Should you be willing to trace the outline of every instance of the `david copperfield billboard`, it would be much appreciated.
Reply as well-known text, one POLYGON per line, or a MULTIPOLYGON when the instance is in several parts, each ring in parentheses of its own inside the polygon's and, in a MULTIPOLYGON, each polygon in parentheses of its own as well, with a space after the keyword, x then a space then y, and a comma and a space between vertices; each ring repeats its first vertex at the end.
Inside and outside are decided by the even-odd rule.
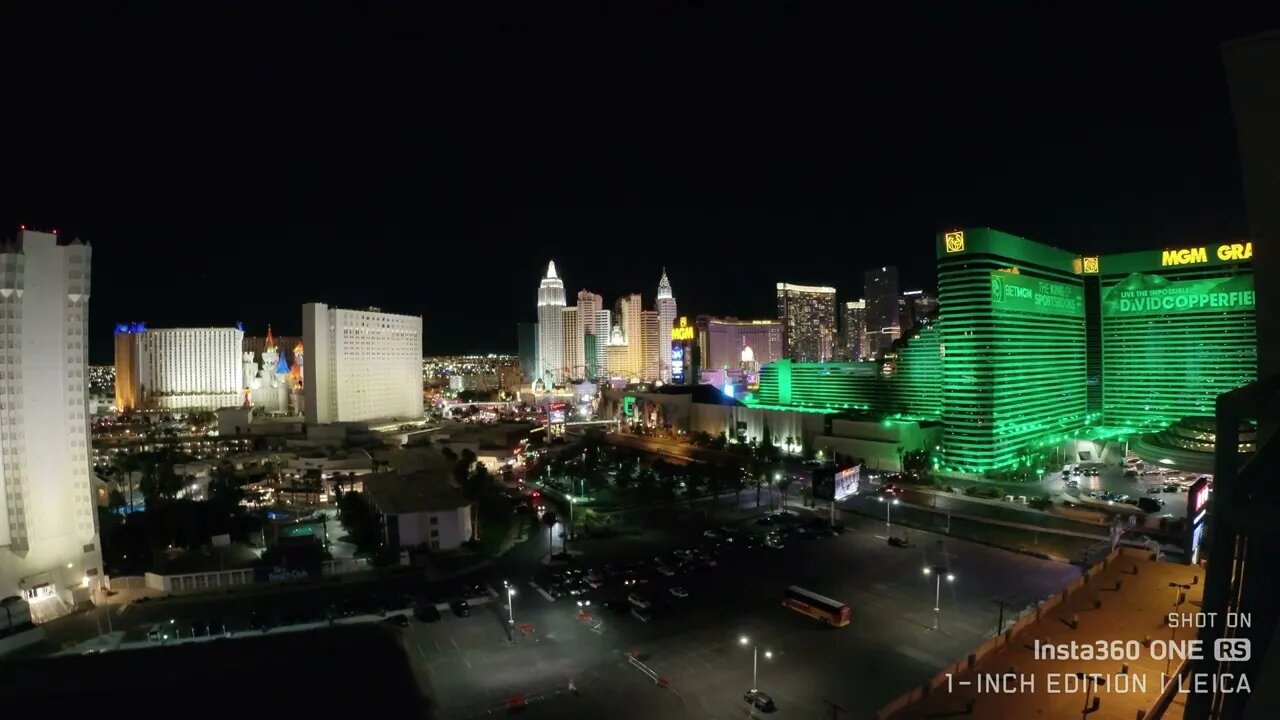
POLYGON ((1103 298, 1103 313, 1108 316, 1147 314, 1185 313, 1242 310, 1253 310, 1255 306, 1255 295, 1252 275, 1242 275, 1226 278, 1207 278, 1178 281, 1155 275, 1134 273, 1119 284, 1108 289, 1103 298))

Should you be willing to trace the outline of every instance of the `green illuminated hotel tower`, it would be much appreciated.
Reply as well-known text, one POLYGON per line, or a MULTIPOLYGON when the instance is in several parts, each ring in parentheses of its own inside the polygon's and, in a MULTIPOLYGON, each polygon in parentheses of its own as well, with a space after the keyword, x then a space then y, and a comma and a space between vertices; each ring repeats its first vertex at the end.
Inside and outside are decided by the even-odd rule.
POLYGON ((1029 463, 1032 451, 1086 425, 1086 340, 1083 281, 1076 269, 1078 255, 994 230, 978 228, 944 233, 937 238, 940 335, 943 361, 942 423, 944 427, 943 466, 968 473, 1013 468, 1029 463))
POLYGON ((1217 396, 1255 380, 1257 376, 1257 348, 1251 242, 1237 242, 1082 258, 1082 273, 1099 277, 1101 339, 1103 420, 1108 427, 1144 432, 1158 430, 1187 417, 1213 416, 1217 396))

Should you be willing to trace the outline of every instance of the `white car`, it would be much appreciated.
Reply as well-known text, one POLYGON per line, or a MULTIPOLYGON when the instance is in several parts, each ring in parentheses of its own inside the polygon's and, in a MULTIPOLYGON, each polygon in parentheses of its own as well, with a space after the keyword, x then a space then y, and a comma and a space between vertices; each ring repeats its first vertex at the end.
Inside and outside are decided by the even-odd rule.
POLYGON ((689 550, 685 549, 680 549, 673 552, 674 556, 682 560, 686 561, 691 560, 692 554, 689 550))
POLYGON ((656 566, 656 571, 668 577, 676 576, 676 571, 664 564, 660 564, 656 566))
POLYGON ((770 535, 764 542, 765 547, 773 549, 783 549, 784 545, 779 538, 770 535))
POLYGON ((720 539, 722 536, 720 532, 713 529, 709 529, 703 532, 703 536, 712 539, 720 539))
POLYGON ((669 588, 669 593, 673 596, 679 598, 687 598, 689 595, 688 591, 682 587, 678 586, 669 588))
POLYGON ((646 609, 651 607, 651 602, 643 596, 637 593, 631 593, 628 597, 629 602, 636 607, 646 609))

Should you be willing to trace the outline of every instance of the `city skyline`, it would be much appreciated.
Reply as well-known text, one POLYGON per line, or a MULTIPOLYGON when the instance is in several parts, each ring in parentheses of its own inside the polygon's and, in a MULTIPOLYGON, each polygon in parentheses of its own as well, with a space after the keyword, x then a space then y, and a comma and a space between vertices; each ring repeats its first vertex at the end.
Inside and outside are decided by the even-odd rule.
POLYGON ((0 195, 0 237, 11 238, 20 226, 63 231, 93 245, 102 276, 129 281, 103 283, 90 317, 91 359, 108 362, 114 323, 141 319, 159 327, 273 325, 282 336, 301 333, 298 306, 322 298, 344 307, 377 306, 423 316, 426 353, 514 351, 511 327, 525 316, 527 280, 547 258, 606 298, 643 289, 666 268, 687 312, 768 318, 773 282, 837 287, 843 300, 861 297, 848 280, 870 268, 896 264, 904 287, 934 287, 928 249, 934 233, 953 226, 998 228, 1048 244, 1099 253, 1237 240, 1245 236, 1236 146, 1217 45, 1257 26, 1213 15, 1119 9, 1117 23, 1097 24, 1083 17, 1030 25, 1022 14, 897 17, 882 7, 885 28, 909 23, 912 32, 873 33, 850 44, 843 14, 803 11, 766 21, 763 32, 711 34, 695 22, 628 23, 605 33, 580 33, 578 23, 518 23, 494 43, 493 22, 466 25, 430 46, 445 56, 460 52, 486 58, 455 76, 412 54, 419 43, 386 43, 358 34, 343 41, 353 52, 287 71, 257 54, 268 47, 290 58, 310 57, 306 39, 266 34, 247 51, 209 65, 225 35, 212 24, 194 38, 135 17, 61 23, 55 36, 30 28, 12 40, 16 55, 47 58, 20 75, 11 95, 54 116, 19 115, 0 195), (450 113, 386 112, 375 127, 361 107, 400 97, 421 79, 450 113), (303 96, 368 98, 310 112, 278 94, 297 79, 303 96), (460 314, 453 303, 489 272, 496 279, 460 314), (862 65, 878 69, 852 93, 830 93, 862 65), (657 122, 647 109, 672 106, 696 124, 657 122), (94 106, 128 109, 96 118, 89 133, 75 117, 94 106), (121 53, 137 31, 162 44, 121 53), (951 53, 957 34, 982 51, 951 53), (523 58, 518 77, 504 79, 511 57, 523 58), (707 57, 735 57, 728 74, 707 57), (329 84, 334 77, 375 78, 370 82, 329 84), (1170 96, 1195 111, 1168 112, 1170 96), (732 283, 706 282, 732 268, 732 283), (636 62, 662 46, 654 64, 636 62), (947 68, 921 76, 914 66, 947 68), (883 62, 907 54, 918 63, 883 62))

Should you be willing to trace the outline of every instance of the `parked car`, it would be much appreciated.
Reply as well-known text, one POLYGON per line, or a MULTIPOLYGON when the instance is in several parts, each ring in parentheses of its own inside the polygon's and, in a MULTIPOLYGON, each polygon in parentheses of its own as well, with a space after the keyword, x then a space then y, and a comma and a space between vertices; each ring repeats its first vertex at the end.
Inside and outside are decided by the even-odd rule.
POLYGON ((773 535, 769 535, 764 542, 764 546, 770 549, 780 550, 784 548, 784 544, 782 542, 780 537, 773 535))
POLYGON ((383 622, 387 623, 387 624, 402 628, 408 628, 410 623, 406 615, 400 614, 394 614, 386 618, 383 622))
POLYGON ((414 611, 415 618, 424 622, 436 622, 441 620, 442 616, 434 603, 424 602, 415 606, 414 611))
POLYGON ((687 598, 689 595, 688 591, 684 588, 680 586, 673 586, 667 591, 673 596, 679 598, 687 598))
POLYGON ((664 564, 658 564, 655 569, 658 572, 667 577, 671 577, 676 575, 676 570, 664 564))
POLYGON ((469 603, 463 599, 458 599, 450 602, 450 608, 456 616, 461 618, 470 616, 471 612, 469 603))
POLYGON ((906 548, 910 547, 909 541, 905 538, 897 536, 890 536, 887 541, 889 545, 893 547, 906 548))
POLYGON ((633 607, 631 613, 636 619, 646 623, 651 622, 652 618, 652 613, 648 607, 633 607))
POLYGON ((606 609, 615 614, 623 614, 629 612, 632 607, 631 603, 625 600, 613 599, 605 600, 603 604, 606 609))
POLYGON ((772 697, 758 690, 749 690, 744 695, 744 700, 755 708, 765 712, 772 712, 776 710, 776 705, 772 697))
POLYGON ((628 600, 631 604, 641 608, 651 608, 651 602, 644 596, 638 593, 633 592, 628 596, 628 600))
POLYGON ((722 533, 714 529, 708 529, 703 532, 703 536, 712 539, 719 539, 723 537, 722 533))

